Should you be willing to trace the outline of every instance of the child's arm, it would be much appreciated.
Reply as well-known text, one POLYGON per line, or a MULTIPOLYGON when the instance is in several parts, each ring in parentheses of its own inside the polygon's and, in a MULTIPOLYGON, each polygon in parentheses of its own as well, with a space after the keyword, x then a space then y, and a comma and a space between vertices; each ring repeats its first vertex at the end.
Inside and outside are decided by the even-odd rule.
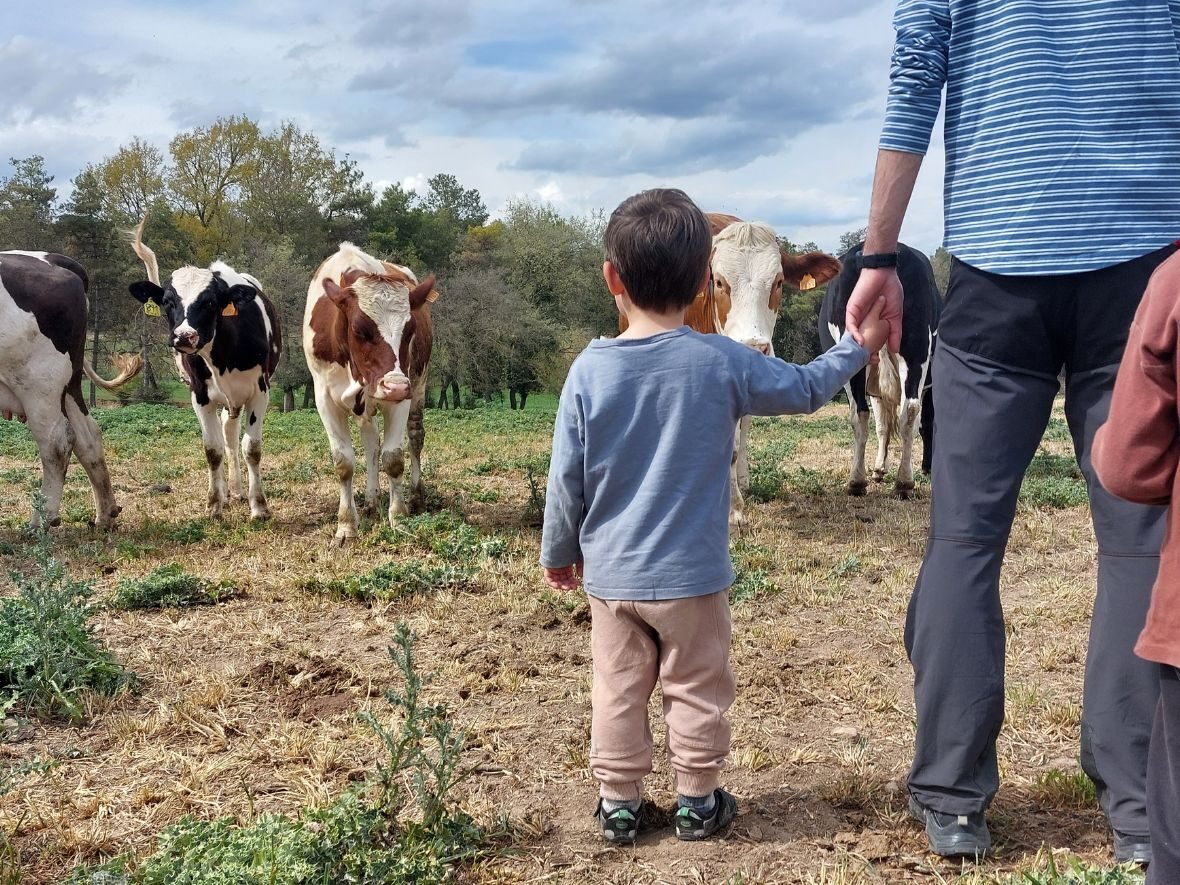
POLYGON ((824 406, 856 372, 864 368, 869 359, 869 353, 847 333, 838 344, 806 365, 791 364, 775 358, 769 358, 752 351, 747 358, 747 400, 744 413, 756 415, 809 414, 824 406))
POLYGON ((1177 414, 1177 384, 1175 355, 1177 339, 1176 319, 1172 314, 1180 274, 1163 271, 1153 277, 1137 313, 1117 376, 1108 420, 1097 432, 1092 453, 1093 464, 1103 487, 1120 498, 1143 504, 1166 504, 1170 502, 1177 468, 1180 430, 1177 414))
POLYGON ((584 443, 576 413, 575 395, 568 382, 560 400, 555 426, 546 497, 540 562, 544 569, 546 582, 557 589, 576 589, 581 571, 573 567, 581 561, 579 536, 584 510, 584 443))

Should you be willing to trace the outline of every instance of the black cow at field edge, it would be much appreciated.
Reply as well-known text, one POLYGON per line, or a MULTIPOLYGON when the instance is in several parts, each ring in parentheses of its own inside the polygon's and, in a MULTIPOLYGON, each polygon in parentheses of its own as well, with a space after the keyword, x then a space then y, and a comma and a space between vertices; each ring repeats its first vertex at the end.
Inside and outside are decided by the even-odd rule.
MULTIPOLYGON (((933 448, 933 401, 930 389, 930 369, 942 304, 929 259, 919 251, 900 243, 898 247, 898 273, 903 289, 902 339, 899 354, 890 354, 886 347, 881 350, 880 363, 856 374, 846 386, 854 438, 853 460, 847 488, 850 495, 863 495, 867 487, 865 452, 868 435, 869 400, 871 396, 879 447, 874 469, 874 480, 884 481, 890 440, 895 433, 900 440, 899 462, 894 489, 901 498, 908 498, 913 489, 912 446, 918 423, 924 446, 921 470, 929 475, 933 448)), ((819 316, 819 335, 824 348, 830 347, 844 334, 846 306, 859 274, 863 242, 840 256, 842 271, 828 286, 819 316)))
POLYGON ((249 478, 249 500, 252 518, 267 519, 271 515, 262 488, 260 473, 262 424, 269 404, 270 379, 277 366, 281 350, 281 333, 275 309, 257 280, 217 260, 208 269, 186 266, 175 270, 166 286, 161 285, 156 254, 141 241, 146 216, 135 231, 132 246, 145 265, 149 279, 131 284, 130 292, 140 303, 158 305, 167 319, 179 373, 190 390, 193 407, 200 423, 210 474, 208 514, 218 519, 230 499, 222 466, 228 448, 230 486, 236 499, 242 496, 238 433, 242 411, 247 412, 244 445, 249 478), (218 419, 217 407, 225 409, 218 419))

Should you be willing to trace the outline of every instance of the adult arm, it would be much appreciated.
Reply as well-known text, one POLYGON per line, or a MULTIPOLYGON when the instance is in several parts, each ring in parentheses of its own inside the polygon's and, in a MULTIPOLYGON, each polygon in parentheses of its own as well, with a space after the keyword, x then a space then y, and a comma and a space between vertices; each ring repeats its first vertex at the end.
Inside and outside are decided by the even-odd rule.
POLYGON ((1143 504, 1166 504, 1170 502, 1180 455, 1180 421, 1177 414, 1177 371, 1176 360, 1177 324, 1173 306, 1180 291, 1180 264, 1173 272, 1168 265, 1153 278, 1137 313, 1117 376, 1108 421, 1098 430, 1092 454, 1093 465, 1104 488, 1120 498, 1143 504))
MULTIPOLYGON (((585 507, 584 493, 585 452, 582 431, 577 412, 577 398, 569 379, 562 393, 556 418, 547 487, 540 562, 547 572, 560 572, 565 576, 565 571, 581 560, 579 536, 585 507)), ((572 570, 567 574, 572 578, 572 570)))
MULTIPOLYGON (((896 251, 901 228, 941 104, 946 77, 951 26, 948 0, 900 0, 894 18, 896 37, 891 69, 889 96, 875 172, 865 252, 870 254, 896 251)), ((889 349, 895 353, 900 347, 902 326, 902 288, 895 268, 863 269, 848 302, 845 325, 859 343, 864 341, 859 327, 876 301, 883 298, 882 317, 890 324, 889 349)))

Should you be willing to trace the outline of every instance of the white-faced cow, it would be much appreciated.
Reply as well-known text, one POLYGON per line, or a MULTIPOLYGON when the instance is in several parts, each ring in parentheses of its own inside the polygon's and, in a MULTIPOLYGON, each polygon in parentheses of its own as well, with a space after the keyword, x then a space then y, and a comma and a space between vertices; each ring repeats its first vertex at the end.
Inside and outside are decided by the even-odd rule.
MULTIPOLYGON (((92 483, 97 526, 111 528, 120 510, 115 500, 105 460, 99 427, 86 408, 81 386, 83 373, 101 388, 113 391, 135 375, 141 366, 138 356, 115 360, 121 374, 109 382, 99 378, 83 355, 88 315, 88 277, 81 265, 62 254, 28 251, 0 251, 0 415, 25 421, 36 443, 43 467, 43 512, 50 525, 58 525, 64 481, 71 451, 75 453, 92 483)), ((39 527, 39 514, 33 513, 32 527, 39 527)))
POLYGON ((132 246, 145 265, 149 280, 132 283, 130 293, 143 304, 152 303, 161 308, 170 328, 169 339, 181 378, 190 389, 192 405, 200 423, 209 470, 208 515, 219 519, 229 502, 229 490, 239 500, 242 496, 239 444, 240 423, 245 412, 244 446, 249 478, 248 495, 252 519, 266 519, 271 516, 262 487, 260 468, 263 420, 269 404, 270 379, 278 363, 281 351, 281 332, 275 308, 256 279, 217 260, 207 268, 184 266, 173 272, 167 285, 162 285, 155 253, 141 241, 145 218, 135 231, 132 246), (222 468, 228 450, 229 488, 222 468))
MULTIPOLYGON (((697 332, 722 334, 773 357, 773 335, 784 287, 809 289, 831 280, 840 270, 840 262, 824 252, 793 254, 784 249, 773 229, 763 224, 744 222, 732 215, 707 213, 713 234, 713 253, 711 263, 711 285, 696 297, 686 314, 685 323, 697 332)), ((748 489, 749 477, 747 444, 750 420, 747 416, 737 425, 731 472, 731 501, 730 522, 737 526, 744 522, 744 492, 748 489)), ((626 329, 626 317, 620 317, 620 332, 626 329)))
MULTIPOLYGON (((929 259, 924 254, 901 243, 898 247, 898 273, 903 289, 902 339, 899 354, 891 354, 886 347, 881 350, 879 363, 857 373, 846 386, 854 438, 853 459, 848 482, 848 494, 863 495, 867 488, 866 453, 870 397, 878 436, 878 449, 873 478, 880 483, 885 478, 889 445, 894 434, 899 438, 899 460, 894 489, 901 498, 908 498, 914 489, 912 450, 917 425, 924 442, 922 472, 929 473, 933 449, 933 403, 929 387, 929 373, 942 304, 929 259)), ((863 249, 862 243, 842 255, 843 271, 829 284, 818 321, 822 345, 829 347, 843 335, 847 302, 860 274, 859 258, 863 249)))
POLYGON ((357 513, 353 498, 354 452, 349 426, 350 415, 357 419, 366 457, 366 507, 375 509, 379 494, 378 461, 390 480, 388 522, 422 506, 421 455, 424 440, 423 407, 433 335, 429 304, 437 299, 433 274, 420 283, 408 268, 378 260, 348 242, 344 244, 318 268, 309 286, 303 329, 304 349, 313 380, 317 407, 327 433, 340 486, 338 525, 333 544, 340 547, 357 536, 357 513), (401 488, 404 469, 403 439, 408 435, 411 456, 410 509, 406 507, 401 488), (380 440, 375 419, 379 413, 383 419, 380 440))

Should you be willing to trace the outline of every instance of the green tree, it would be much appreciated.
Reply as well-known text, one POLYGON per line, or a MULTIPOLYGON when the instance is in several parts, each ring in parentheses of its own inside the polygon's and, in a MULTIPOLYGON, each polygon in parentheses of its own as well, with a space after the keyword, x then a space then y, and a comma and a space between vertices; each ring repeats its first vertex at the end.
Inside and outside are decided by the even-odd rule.
POLYGON ((192 232, 204 262, 219 254, 233 251, 235 233, 240 237, 242 232, 234 229, 233 209, 240 200, 247 184, 257 174, 260 135, 257 123, 242 116, 218 119, 207 127, 198 127, 174 137, 170 143, 172 162, 168 177, 169 194, 183 214, 197 223, 192 232))
POLYGON ((273 387, 283 391, 283 412, 295 409, 295 391, 308 385, 311 379, 302 346, 302 326, 308 286, 313 272, 312 267, 299 259, 289 238, 283 238, 273 242, 260 241, 254 244, 240 262, 241 267, 259 280, 277 312, 282 336, 282 350, 278 367, 272 379, 273 387))
POLYGON ((43 156, 33 155, 24 159, 10 158, 13 175, 0 180, 0 244, 5 248, 58 251, 59 247, 54 230, 57 190, 52 184, 54 177, 46 172, 43 156))
POLYGON ((163 155, 158 148, 138 137, 134 137, 131 141, 96 166, 87 168, 100 178, 104 192, 104 205, 108 216, 120 224, 135 224, 157 202, 164 197, 166 172, 163 155))
POLYGON ((497 260, 509 288, 520 293, 539 310, 542 317, 554 326, 581 329, 587 338, 616 332, 618 322, 617 311, 601 277, 602 255, 601 248, 602 220, 599 215, 587 218, 563 217, 552 206, 523 201, 508 204, 503 233, 499 238, 497 260))
POLYGON ((940 293, 945 297, 949 281, 949 276, 951 264, 951 255, 943 246, 939 246, 930 257, 937 287, 940 293))
POLYGON ((867 236, 868 227, 862 227, 857 229, 847 231, 841 235, 838 243, 837 254, 842 255, 849 250, 863 243, 867 236))

